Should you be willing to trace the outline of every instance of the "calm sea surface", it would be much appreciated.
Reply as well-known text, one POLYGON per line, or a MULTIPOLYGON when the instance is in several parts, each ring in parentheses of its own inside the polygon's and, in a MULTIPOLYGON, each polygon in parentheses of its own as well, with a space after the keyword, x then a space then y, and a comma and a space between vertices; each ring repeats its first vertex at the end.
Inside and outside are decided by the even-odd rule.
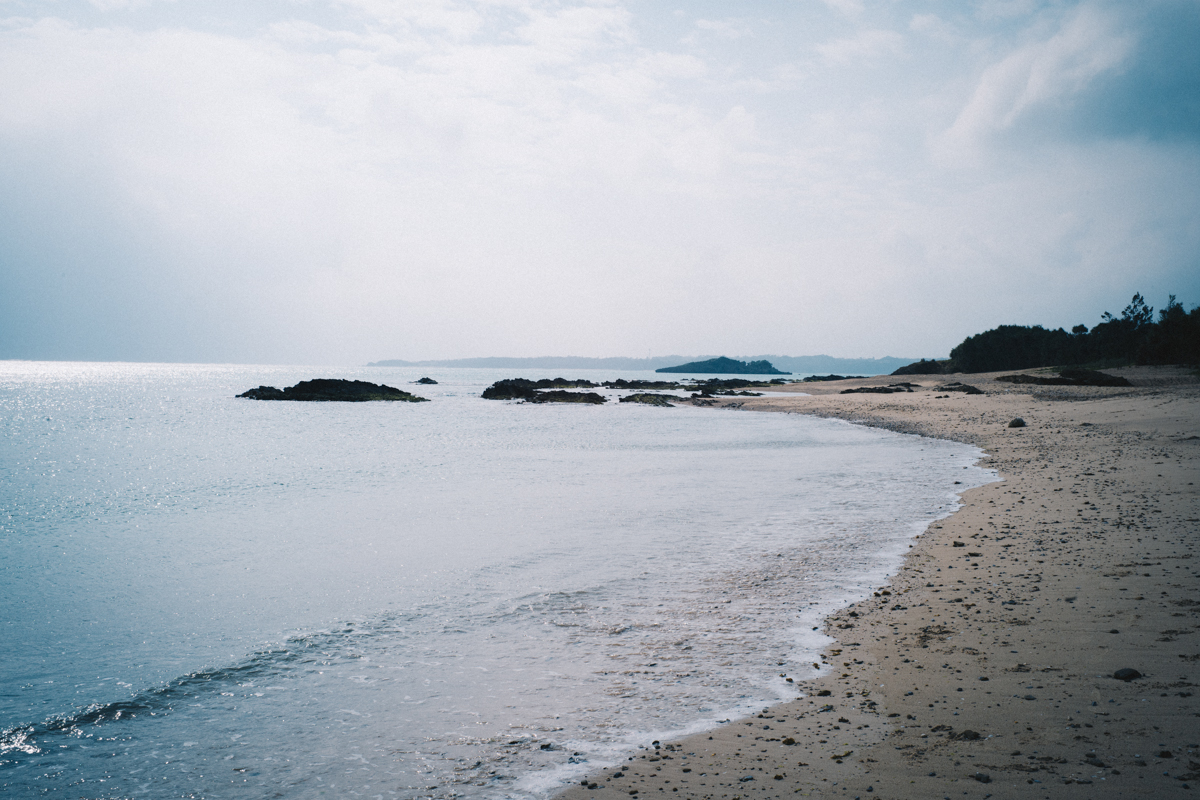
MULTIPOLYGON (((895 569, 912 536, 955 509, 957 492, 995 478, 975 464, 975 448, 797 416, 682 407, 532 405, 481 400, 482 388, 513 371, 0 362, 0 793, 6 797, 95 798, 537 797, 641 745, 794 696, 825 639, 812 630, 830 610, 869 591, 895 569), (283 387, 311 377, 355 378, 399 386, 431 399, 429 403, 277 403, 233 398, 260 383, 283 387), (427 373, 438 386, 410 385, 427 373)), ((652 374, 574 371, 565 377, 652 379, 652 374)))

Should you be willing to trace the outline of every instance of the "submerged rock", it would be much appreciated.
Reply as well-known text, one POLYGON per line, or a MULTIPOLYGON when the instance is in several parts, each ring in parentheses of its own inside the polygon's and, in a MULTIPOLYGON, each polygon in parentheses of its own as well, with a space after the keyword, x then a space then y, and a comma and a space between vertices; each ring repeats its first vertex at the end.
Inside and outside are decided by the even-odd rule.
POLYGON ((355 380, 335 379, 315 379, 304 381, 283 390, 268 386, 260 386, 238 395, 236 397, 261 400, 360 402, 373 401, 428 402, 427 398, 419 397, 393 387, 355 380))
POLYGON ((437 385, 437 381, 431 378, 427 377, 423 377, 414 382, 418 384, 429 385, 437 385))

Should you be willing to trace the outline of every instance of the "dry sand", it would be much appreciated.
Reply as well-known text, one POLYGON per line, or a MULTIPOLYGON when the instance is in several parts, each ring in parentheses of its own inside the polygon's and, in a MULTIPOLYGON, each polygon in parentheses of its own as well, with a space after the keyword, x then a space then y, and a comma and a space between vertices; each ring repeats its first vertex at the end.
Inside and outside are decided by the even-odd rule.
POLYGON ((1200 381, 1187 370, 1141 368, 1109 371, 1129 377, 1136 387, 1116 389, 1012 386, 987 375, 880 378, 795 386, 813 395, 725 400, 733 407, 831 417, 978 445, 1004 480, 962 494, 963 508, 918 537, 903 568, 886 587, 826 620, 828 633, 838 641, 824 652, 824 674, 811 680, 795 674, 807 696, 702 734, 648 749, 562 793, 563 800, 667 797, 1023 798, 1200 797, 1200 535, 1200 381), (903 381, 920 385, 913 393, 840 395, 841 388, 903 381), (941 391, 938 386, 956 380, 976 385, 983 396, 941 391), (1112 676, 1123 667, 1143 675, 1127 683, 1112 676), (1026 428, 1007 427, 1014 417, 1024 418, 1026 428))

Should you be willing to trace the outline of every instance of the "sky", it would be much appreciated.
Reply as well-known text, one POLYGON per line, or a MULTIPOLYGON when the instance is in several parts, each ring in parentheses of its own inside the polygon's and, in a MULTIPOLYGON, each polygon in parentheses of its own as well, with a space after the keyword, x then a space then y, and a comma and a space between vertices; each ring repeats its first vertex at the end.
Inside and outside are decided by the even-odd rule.
POLYGON ((476 0, 0 0, 0 359, 41 359, 334 364, 488 356, 634 356, 699 353, 938 357, 968 336, 1001 324, 1092 325, 1140 292, 1157 308, 1173 293, 1190 309, 1200 297, 1200 0, 1047 3, 1034 0, 690 0, 476 0))

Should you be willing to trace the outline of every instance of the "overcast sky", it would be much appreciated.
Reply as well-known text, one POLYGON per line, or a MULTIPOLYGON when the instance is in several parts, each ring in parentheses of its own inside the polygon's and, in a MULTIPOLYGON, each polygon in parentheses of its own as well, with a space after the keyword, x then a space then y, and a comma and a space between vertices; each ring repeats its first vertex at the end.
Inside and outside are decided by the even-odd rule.
POLYGON ((1156 309, 1174 292, 1190 309, 1200 295, 1200 0, 1117 2, 790 0, 728 2, 480 0, 0 0, 0 358, 331 363, 480 356, 816 353, 847 357, 941 356, 965 337, 999 324, 1092 325, 1139 290, 1156 309))

